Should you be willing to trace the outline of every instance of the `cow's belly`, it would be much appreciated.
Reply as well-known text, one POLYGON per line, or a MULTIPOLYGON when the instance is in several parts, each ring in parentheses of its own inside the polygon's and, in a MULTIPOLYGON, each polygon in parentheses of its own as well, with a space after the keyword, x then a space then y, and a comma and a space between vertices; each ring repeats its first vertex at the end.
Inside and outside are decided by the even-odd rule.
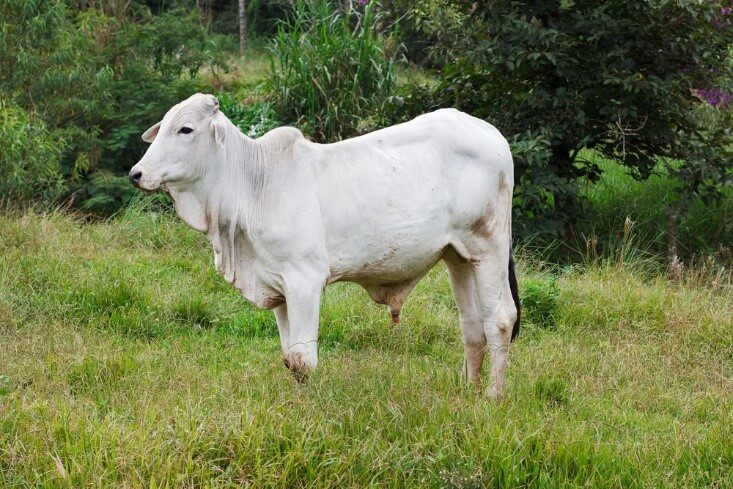
POLYGON ((350 242, 351 246, 343 246, 334 250, 329 257, 330 271, 330 282, 342 280, 366 284, 379 284, 400 283, 423 275, 439 261, 449 241, 443 234, 432 235, 404 232, 391 236, 391 239, 372 235, 360 240, 356 234, 350 242))
POLYGON ((341 166, 334 165, 333 170, 321 174, 319 188, 331 281, 343 280, 378 283, 394 283, 411 279, 422 275, 438 261, 447 247, 463 241, 474 218, 486 212, 486 206, 490 199, 486 183, 491 181, 489 168, 461 155, 443 154, 439 148, 428 145, 428 150, 409 147, 379 154, 384 157, 358 159, 348 164, 347 171, 341 166))
POLYGON ((450 194, 435 181, 424 181, 423 187, 401 188, 386 179, 381 185, 380 192, 353 191, 357 198, 346 199, 339 205, 332 206, 339 210, 328 215, 326 230, 326 244, 331 275, 333 280, 370 281, 377 283, 392 283, 406 280, 422 275, 440 259, 445 248, 450 242, 452 211, 450 204, 450 194), (364 196, 370 193, 378 195, 365 203, 364 196))

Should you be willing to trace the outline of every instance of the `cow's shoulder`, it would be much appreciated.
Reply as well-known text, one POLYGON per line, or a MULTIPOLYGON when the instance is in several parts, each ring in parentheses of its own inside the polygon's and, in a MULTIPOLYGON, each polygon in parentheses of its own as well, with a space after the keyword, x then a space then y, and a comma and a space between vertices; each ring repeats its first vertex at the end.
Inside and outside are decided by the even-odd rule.
POLYGON ((297 128, 290 126, 282 126, 269 131, 259 138, 258 141, 275 141, 292 144, 297 140, 305 138, 302 132, 297 128))
POLYGON ((280 159, 292 156, 294 147, 299 141, 307 141, 301 131, 294 127, 284 126, 269 131, 265 134, 256 140, 257 145, 271 158, 280 159))

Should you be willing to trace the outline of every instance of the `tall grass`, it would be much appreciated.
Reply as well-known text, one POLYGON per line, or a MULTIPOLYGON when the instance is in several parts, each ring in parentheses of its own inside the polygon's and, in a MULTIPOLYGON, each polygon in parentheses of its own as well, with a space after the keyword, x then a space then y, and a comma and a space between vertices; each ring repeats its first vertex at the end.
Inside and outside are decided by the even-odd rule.
POLYGON ((730 487, 733 483, 733 326, 733 293, 729 273, 713 284, 698 276, 694 283, 672 283, 631 261, 598 262, 590 267, 552 268, 526 255, 519 261, 519 276, 527 313, 521 336, 511 348, 507 400, 490 403, 461 381, 462 347, 446 272, 441 266, 428 275, 407 300, 400 325, 391 325, 388 312, 355 286, 337 283, 327 289, 322 307, 319 369, 306 385, 296 384, 282 365, 273 313, 252 309, 213 269, 206 239, 163 212, 151 212, 144 202, 113 220, 92 225, 61 214, 0 216, 0 487, 664 487, 730 487))
MULTIPOLYGON (((660 171, 643 181, 636 180, 617 162, 603 158, 595 152, 588 151, 580 156, 596 163, 604 172, 599 182, 588 184, 583 190, 583 196, 588 201, 578 223, 580 234, 577 246, 579 253, 600 256, 617 255, 625 249, 631 253, 663 256, 667 249, 667 220, 665 212, 667 204, 677 204, 683 198, 679 189, 679 182, 660 171)), ((733 263, 733 188, 726 188, 722 199, 717 202, 707 202, 697 198, 685 203, 679 207, 686 209, 677 225, 677 236, 679 251, 687 262, 695 256, 715 255, 724 262, 733 263)))
POLYGON ((395 79, 394 60, 386 51, 377 27, 379 18, 369 3, 361 10, 355 8, 346 13, 339 10, 337 3, 326 0, 297 0, 293 15, 280 26, 271 46, 272 61, 268 84, 274 94, 281 120, 294 122, 309 135, 319 141, 333 141, 376 128, 381 107, 392 91, 395 79))

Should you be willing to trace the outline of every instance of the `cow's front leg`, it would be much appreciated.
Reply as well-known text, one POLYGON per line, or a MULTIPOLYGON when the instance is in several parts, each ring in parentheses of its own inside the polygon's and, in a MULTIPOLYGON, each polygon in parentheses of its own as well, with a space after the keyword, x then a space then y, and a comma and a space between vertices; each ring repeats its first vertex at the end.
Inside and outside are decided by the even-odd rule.
POLYGON ((287 307, 286 303, 284 303, 274 308, 274 312, 278 328, 283 358, 286 368, 290 368, 288 355, 289 351, 290 341, 289 325, 287 311, 287 307))
POLYGON ((310 280, 304 277, 292 280, 286 286, 286 313, 289 330, 288 346, 285 356, 285 363, 298 381, 306 380, 308 374, 317 367, 317 342, 319 322, 319 311, 323 280, 310 280))

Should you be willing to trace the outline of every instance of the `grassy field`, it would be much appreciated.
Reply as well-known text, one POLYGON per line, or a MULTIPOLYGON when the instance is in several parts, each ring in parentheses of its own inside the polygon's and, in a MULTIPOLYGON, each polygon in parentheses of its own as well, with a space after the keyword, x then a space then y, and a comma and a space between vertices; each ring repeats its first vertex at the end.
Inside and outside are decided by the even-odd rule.
POLYGON ((601 262, 565 269, 551 269, 525 255, 518 261, 527 319, 510 355, 507 399, 496 403, 485 399, 459 380, 462 350, 455 311, 444 267, 439 267, 422 282, 404 306, 402 323, 393 327, 386 309, 371 303, 363 290, 347 284, 327 288, 322 313, 319 372, 305 385, 295 383, 282 365, 273 313, 252 309, 213 269, 210 249, 204 238, 166 214, 132 211, 107 223, 88 224, 60 214, 0 217, 0 487, 408 487, 733 487, 733 290, 729 273, 690 270, 684 283, 671 283, 640 262, 601 262))

